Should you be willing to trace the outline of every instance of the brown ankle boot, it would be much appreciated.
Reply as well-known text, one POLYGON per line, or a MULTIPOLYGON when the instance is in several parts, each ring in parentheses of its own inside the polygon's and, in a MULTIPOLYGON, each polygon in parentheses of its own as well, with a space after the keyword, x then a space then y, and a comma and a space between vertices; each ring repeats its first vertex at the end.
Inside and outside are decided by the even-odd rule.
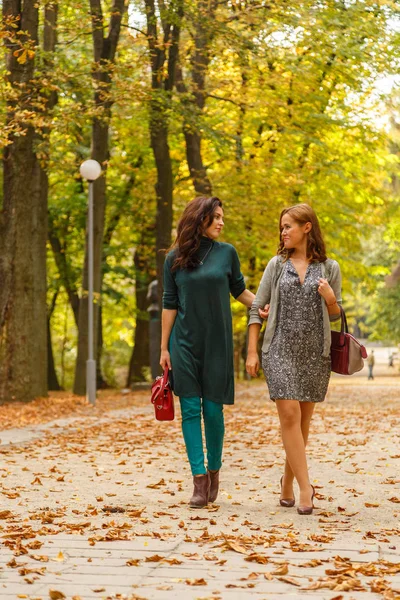
POLYGON ((215 472, 208 471, 210 478, 210 482, 209 501, 212 503, 216 501, 218 495, 219 487, 219 470, 215 472))
POLYGON ((203 508, 208 505, 208 500, 210 485, 210 478, 208 473, 200 476, 193 477, 194 489, 192 497, 190 500, 189 505, 192 508, 203 508))

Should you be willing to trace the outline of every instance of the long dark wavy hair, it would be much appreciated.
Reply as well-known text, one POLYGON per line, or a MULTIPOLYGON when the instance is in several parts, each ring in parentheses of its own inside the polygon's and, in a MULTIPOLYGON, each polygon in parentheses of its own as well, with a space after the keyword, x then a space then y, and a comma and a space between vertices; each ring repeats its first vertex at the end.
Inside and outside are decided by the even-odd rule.
POLYGON ((172 271, 179 269, 195 269, 200 264, 196 254, 199 249, 202 235, 204 235, 204 230, 210 226, 213 220, 215 211, 217 207, 222 207, 222 203, 218 197, 212 197, 200 196, 189 202, 185 208, 177 227, 177 236, 175 241, 171 247, 175 252, 175 259, 172 266, 172 271))
POLYGON ((303 225, 310 221, 312 226, 311 230, 307 233, 307 258, 314 262, 324 262, 327 258, 325 245, 317 216, 312 207, 305 203, 301 203, 284 209, 281 213, 279 221, 279 227, 280 241, 277 254, 280 255, 287 261, 293 253, 295 249, 286 249, 283 242, 282 235, 282 219, 284 215, 288 215, 299 224, 303 225))

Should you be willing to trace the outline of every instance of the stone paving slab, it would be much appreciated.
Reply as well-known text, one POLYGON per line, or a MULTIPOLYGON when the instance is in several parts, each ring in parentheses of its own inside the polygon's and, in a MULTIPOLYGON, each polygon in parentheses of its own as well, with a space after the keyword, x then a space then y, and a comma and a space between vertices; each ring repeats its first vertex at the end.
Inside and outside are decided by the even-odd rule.
MULTIPOLYGON (((310 448, 310 466, 318 493, 317 508, 311 517, 299 517, 295 509, 287 510, 278 506, 278 483, 283 461, 274 407, 265 406, 262 394, 246 403, 227 414, 227 440, 219 503, 208 510, 191 511, 187 506, 191 480, 185 461, 179 423, 155 424, 149 405, 114 411, 101 417, 61 419, 43 426, 0 432, 0 498, 3 510, 11 510, 13 518, 0 520, 0 538, 10 546, 0 546, 0 600, 22 597, 48 600, 50 588, 61 591, 68 597, 116 599, 118 593, 128 598, 196 600, 266 600, 309 597, 315 600, 330 600, 342 595, 344 600, 382 600, 385 596, 369 591, 374 576, 359 575, 364 591, 303 590, 271 574, 287 562, 289 576, 304 586, 326 578, 326 569, 335 570, 345 558, 353 565, 400 563, 399 507, 388 499, 400 495, 399 462, 400 400, 396 413, 391 405, 383 415, 382 402, 367 405, 363 387, 359 384, 359 399, 364 413, 356 413, 354 403, 349 406, 345 386, 341 383, 342 402, 331 390, 330 407, 318 407, 310 448), (23 547, 34 541, 42 546, 20 555, 10 542, 18 536, 18 526, 29 533, 21 538, 23 547), (9 564, 12 559, 29 569, 47 569, 30 584, 23 580, 36 574, 23 575, 9 564), (378 410, 373 428, 362 430, 366 415, 378 410), (267 563, 246 562, 246 553, 260 554, 267 563), (116 532, 115 541, 101 541, 110 530, 116 532), (338 421, 340 412, 349 410, 350 420, 338 421), (114 514, 103 511, 105 505, 122 509, 114 514), (31 555, 48 557, 47 563, 36 560, 31 555), (229 541, 240 544, 237 551, 229 547, 229 541), (129 559, 139 561, 137 566, 126 565, 129 559), (159 554, 160 562, 145 562, 159 554), (204 578, 206 585, 189 585, 204 578), (322 561, 315 566, 306 566, 312 561, 322 561), (168 564, 176 558, 182 564, 168 564), (366 508, 368 502, 377 508, 366 508)), ((387 600, 400 599, 400 575, 395 573, 388 577, 392 591, 387 600)))

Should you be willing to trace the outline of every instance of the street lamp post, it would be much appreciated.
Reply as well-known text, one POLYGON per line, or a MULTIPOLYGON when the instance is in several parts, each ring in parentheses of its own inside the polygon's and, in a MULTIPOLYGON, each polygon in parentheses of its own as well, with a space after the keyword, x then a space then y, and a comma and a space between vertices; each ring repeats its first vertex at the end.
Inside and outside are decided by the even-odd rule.
POLYGON ((91 159, 83 162, 80 167, 80 173, 82 177, 88 181, 89 187, 88 220, 88 359, 86 363, 86 395, 89 402, 94 405, 96 401, 96 361, 94 360, 93 335, 93 312, 94 308, 93 303, 93 212, 93 183, 101 174, 101 165, 96 161, 91 159))

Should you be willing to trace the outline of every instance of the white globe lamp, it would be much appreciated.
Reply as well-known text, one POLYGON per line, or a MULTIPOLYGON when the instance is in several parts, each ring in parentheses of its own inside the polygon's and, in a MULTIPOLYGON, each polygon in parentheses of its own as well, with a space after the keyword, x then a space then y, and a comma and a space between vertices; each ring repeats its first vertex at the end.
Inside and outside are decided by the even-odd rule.
POLYGON ((95 181, 101 174, 101 166, 96 160, 90 159, 83 162, 80 167, 80 173, 83 178, 89 181, 95 181))

